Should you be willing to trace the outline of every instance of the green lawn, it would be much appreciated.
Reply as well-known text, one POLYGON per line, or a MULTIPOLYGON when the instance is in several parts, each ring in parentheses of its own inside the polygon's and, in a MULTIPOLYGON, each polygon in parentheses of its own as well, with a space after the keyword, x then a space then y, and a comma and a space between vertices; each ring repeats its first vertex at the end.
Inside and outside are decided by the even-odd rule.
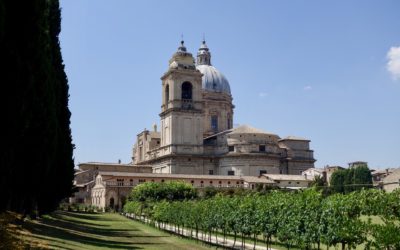
POLYGON ((63 212, 59 211, 38 221, 32 221, 30 220, 13 222, 9 227, 13 236, 19 240, 18 248, 51 249, 175 249, 209 249, 209 247, 191 240, 180 238, 153 228, 143 224, 126 218, 118 214, 107 213, 103 214, 90 214, 70 212, 63 212))

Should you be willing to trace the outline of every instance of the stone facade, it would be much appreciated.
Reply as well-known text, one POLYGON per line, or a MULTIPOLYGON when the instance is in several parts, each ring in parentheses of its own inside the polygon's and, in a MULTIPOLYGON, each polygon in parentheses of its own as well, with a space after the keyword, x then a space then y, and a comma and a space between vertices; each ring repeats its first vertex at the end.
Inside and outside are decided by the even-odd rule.
POLYGON ((135 173, 121 172, 99 172, 95 180, 95 184, 91 191, 91 204, 101 209, 105 209, 107 207, 112 208, 117 210, 123 207, 130 193, 132 188, 139 184, 149 182, 158 182, 158 183, 174 181, 183 181, 197 188, 215 187, 216 188, 237 188, 254 189, 258 187, 277 187, 293 189, 307 188, 311 181, 300 175, 281 175, 265 174, 258 176, 237 176, 215 175, 200 175, 178 174, 135 173))
POLYGON ((137 135, 137 140, 133 149, 133 160, 136 165, 152 165, 154 173, 181 174, 199 174, 240 175, 256 176, 267 173, 300 175, 302 171, 314 167, 313 151, 309 147, 310 140, 298 137, 291 136, 281 139, 278 135, 248 126, 233 127, 234 106, 228 80, 211 64, 211 54, 204 40, 195 61, 191 53, 187 52, 186 48, 182 42, 178 50, 169 61, 169 69, 161 78, 162 101, 160 117, 160 132, 155 125, 152 131, 144 130, 137 135))
POLYGON ((385 191, 390 192, 400 188, 400 168, 394 168, 396 169, 391 169, 387 176, 382 179, 381 184, 382 187, 385 191))
POLYGON ((116 209, 121 209, 133 186, 146 182, 159 182, 180 180, 192 184, 196 189, 209 186, 218 187, 240 187, 253 189, 257 186, 276 186, 284 188, 303 188, 308 186, 310 180, 301 175, 302 171, 314 167, 315 159, 309 145, 310 140, 292 136, 281 138, 278 135, 245 125, 233 128, 234 106, 229 83, 223 74, 211 65, 211 54, 204 40, 195 61, 182 42, 178 50, 169 61, 168 71, 161 77, 161 88, 162 94, 159 132, 156 124, 151 131, 145 129, 137 135, 132 151, 132 164, 92 163, 79 164, 80 169, 75 176, 75 185, 78 189, 71 201, 94 205, 100 208, 110 207, 116 209))
POLYGON ((152 167, 143 165, 139 166, 136 166, 132 164, 108 163, 91 162, 78 164, 79 168, 76 172, 74 179, 74 184, 76 191, 72 197, 70 197, 69 202, 90 205, 95 205, 97 201, 96 199, 93 199, 93 194, 97 197, 101 196, 99 192, 92 193, 99 188, 99 181, 96 179, 100 172, 105 173, 111 173, 115 172, 124 173, 137 173, 139 174, 152 173, 152 167))

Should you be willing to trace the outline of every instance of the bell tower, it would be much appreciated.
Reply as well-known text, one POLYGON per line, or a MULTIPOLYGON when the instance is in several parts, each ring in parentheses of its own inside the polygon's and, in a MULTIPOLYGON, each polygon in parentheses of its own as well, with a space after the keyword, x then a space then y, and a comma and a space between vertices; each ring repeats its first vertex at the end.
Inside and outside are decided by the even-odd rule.
POLYGON ((160 155, 164 156, 172 154, 198 155, 203 153, 203 121, 204 117, 203 110, 202 83, 202 74, 196 68, 194 59, 191 53, 187 52, 184 41, 181 41, 181 45, 169 61, 169 67, 167 72, 161 77, 162 83, 162 103, 160 116, 161 120, 161 136, 160 155))

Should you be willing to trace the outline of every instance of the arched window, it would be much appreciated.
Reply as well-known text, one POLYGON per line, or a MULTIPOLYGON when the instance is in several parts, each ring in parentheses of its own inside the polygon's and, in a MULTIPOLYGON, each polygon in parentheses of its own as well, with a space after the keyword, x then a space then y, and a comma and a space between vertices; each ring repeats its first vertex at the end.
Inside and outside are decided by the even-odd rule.
POLYGON ((214 116, 216 115, 212 116, 211 117, 211 127, 212 131, 218 131, 218 116, 214 116))
POLYGON ((231 125, 231 116, 232 115, 228 114, 227 123, 227 129, 231 129, 232 128, 231 125))
POLYGON ((169 85, 167 84, 165 88, 165 104, 168 105, 169 99, 169 85))
POLYGON ((181 97, 182 99, 191 100, 192 98, 192 84, 189 82, 184 82, 182 85, 182 93, 181 97))
POLYGON ((114 208, 114 198, 112 198, 114 197, 110 198, 109 208, 110 206, 110 208, 114 208))

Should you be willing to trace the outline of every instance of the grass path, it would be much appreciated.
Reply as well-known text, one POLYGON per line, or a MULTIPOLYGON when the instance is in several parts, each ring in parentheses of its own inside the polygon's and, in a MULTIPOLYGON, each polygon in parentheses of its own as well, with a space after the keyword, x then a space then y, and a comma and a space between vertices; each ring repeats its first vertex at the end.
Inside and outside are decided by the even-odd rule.
POLYGON ((210 248, 194 241, 177 237, 140 223, 135 221, 130 220, 118 214, 90 214, 59 211, 38 221, 18 221, 10 225, 9 229, 18 240, 20 248, 47 249, 175 249, 210 249, 210 248))

